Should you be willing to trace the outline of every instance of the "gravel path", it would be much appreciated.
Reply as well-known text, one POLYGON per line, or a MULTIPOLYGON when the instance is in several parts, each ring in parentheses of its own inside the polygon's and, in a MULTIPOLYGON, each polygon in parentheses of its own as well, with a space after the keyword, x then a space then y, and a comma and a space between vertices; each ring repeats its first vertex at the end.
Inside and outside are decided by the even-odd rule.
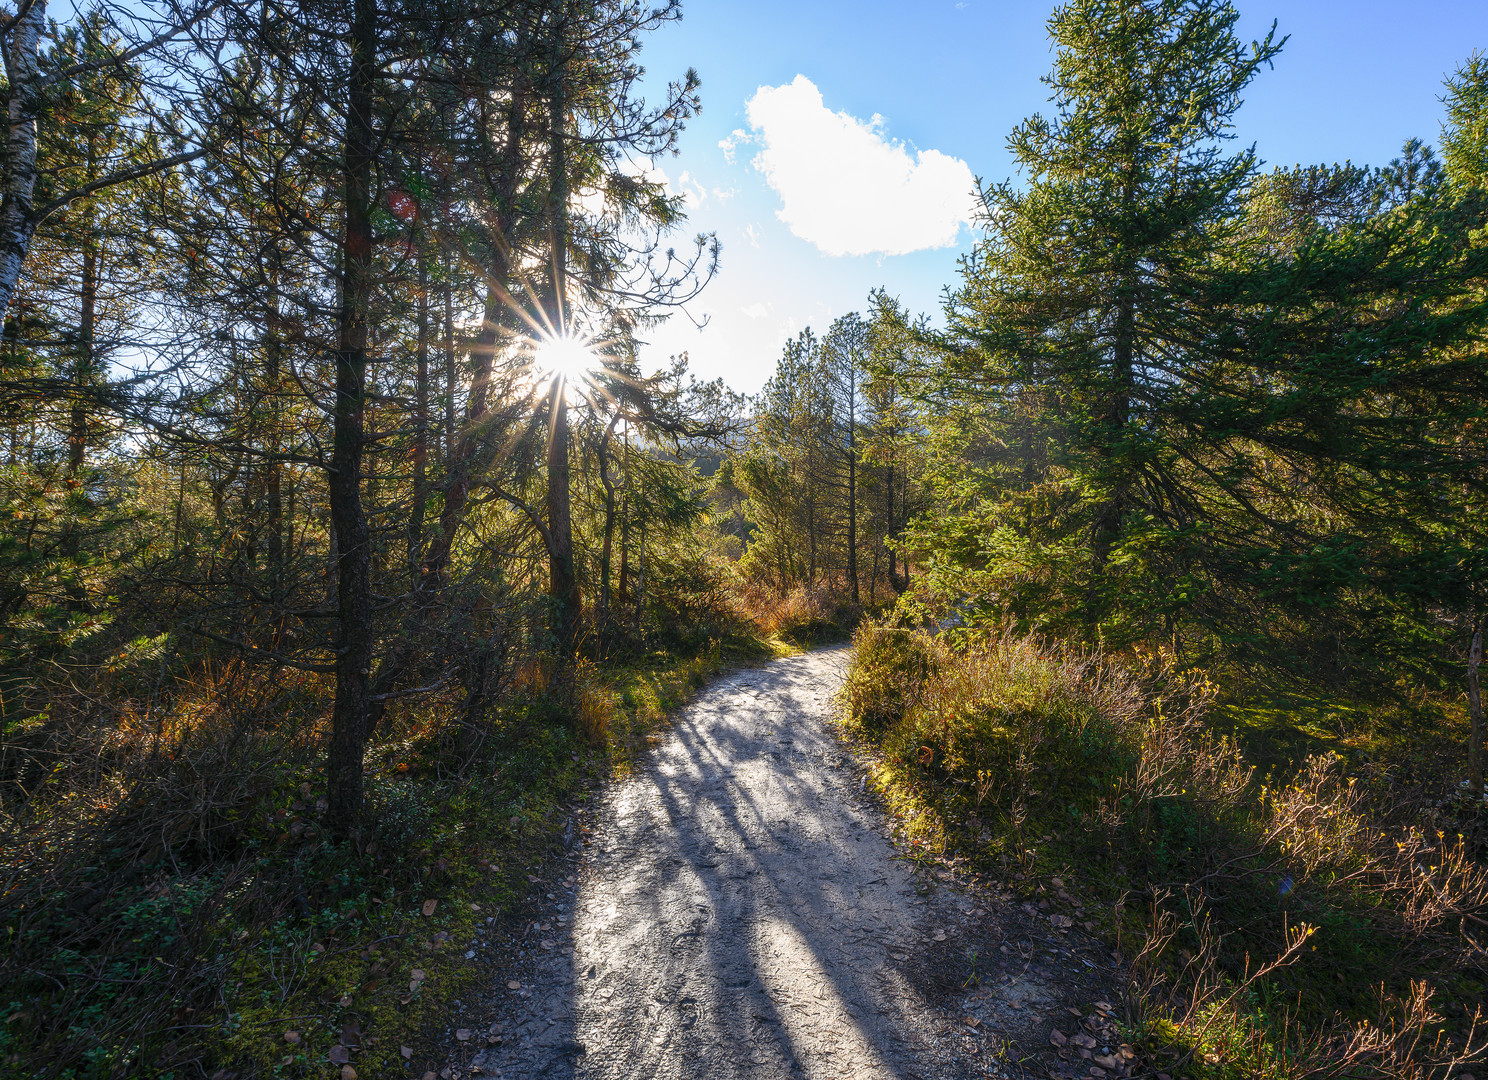
POLYGON ((947 1078, 1024 1075, 1022 1046, 1047 1046, 1049 1015, 1099 987, 1079 984, 1098 956, 1056 936, 1036 910, 1016 908, 994 890, 978 893, 915 873, 890 842, 882 816, 862 793, 862 770, 829 727, 849 652, 836 647, 738 672, 717 682, 677 717, 668 737, 637 775, 605 792, 588 825, 590 842, 569 864, 556 866, 546 904, 510 935, 509 969, 488 1000, 470 1003, 453 1022, 463 1029, 445 1076, 620 1078, 947 1078))

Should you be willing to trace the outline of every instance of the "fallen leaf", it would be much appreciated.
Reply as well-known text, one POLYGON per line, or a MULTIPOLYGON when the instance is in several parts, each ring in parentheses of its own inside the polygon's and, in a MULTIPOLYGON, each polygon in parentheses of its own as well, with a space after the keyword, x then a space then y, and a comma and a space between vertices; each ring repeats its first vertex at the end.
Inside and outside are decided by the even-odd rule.
POLYGON ((350 1062, 350 1051, 345 1045, 337 1044, 330 1049, 328 1057, 332 1064, 341 1065, 350 1062))
POLYGON ((1093 1003, 1095 1009, 1105 1012, 1109 1012, 1113 1009, 1110 1003, 1102 1001, 1097 1001, 1093 1003))
POLYGON ((1091 1059, 1099 1066, 1108 1070, 1114 1070, 1117 1065, 1115 1057, 1111 1055, 1096 1055, 1091 1059))
POLYGON ((421 969, 413 969, 410 973, 410 978, 416 982, 420 982, 426 979, 426 973, 421 969))
POLYGON ((544 939, 539 942, 542 949, 553 949, 555 944, 552 940, 544 939))
POLYGON ((933 937, 936 942, 944 942, 946 939, 946 932, 942 929, 937 929, 934 933, 933 937))
POLYGON ((519 981, 511 980, 506 983, 508 990, 519 990, 521 985, 519 981))
POLYGON ((1066 1011, 1070 1014, 1077 1018, 1081 1018, 1083 1015, 1081 1011, 1077 1008, 1071 1007, 1067 1007, 1066 1011))
POLYGON ((463 1042, 467 1041, 471 1038, 472 1032, 468 1029, 458 1029, 455 1033, 455 1038, 459 1041, 463 1042))
POLYGON ((1073 920, 1066 916, 1058 914, 1054 914, 1050 916, 1050 921, 1053 926, 1058 929, 1065 930, 1069 929, 1073 924, 1073 920))
POLYGON ((972 1017, 965 1018, 965 1023, 972 1028, 976 1028, 980 1026, 981 1022, 978 1018, 972 1017))
POLYGON ((291 1045, 299 1045, 301 1041, 301 1036, 298 1031, 290 1030, 283 1033, 283 1040, 291 1045))
POLYGON ((477 903, 472 903, 471 906, 472 911, 477 913, 482 910, 481 905, 477 903))
POLYGON ((436 1080, 436 1074, 432 1071, 428 1071, 423 1075, 422 1080, 436 1080))
POLYGON ((1051 879, 1051 885, 1056 889, 1063 889, 1065 885, 1062 879, 1056 877, 1056 878, 1051 879))
POLYGON ((1062 1047, 1068 1044, 1068 1038, 1060 1031, 1056 1028, 1051 1031, 1049 1039, 1051 1045, 1058 1047, 1062 1047))
POLYGON ((433 899, 425 900, 422 906, 422 914, 426 917, 432 916, 437 908, 437 901, 433 899))
POLYGON ((341 1080, 357 1080, 357 1074, 355 1069, 351 1065, 347 1064, 342 1066, 340 1073, 341 1080))
POLYGON ((413 1048, 406 1046, 400 1046, 400 1055, 406 1060, 410 1060, 414 1053, 413 1048))

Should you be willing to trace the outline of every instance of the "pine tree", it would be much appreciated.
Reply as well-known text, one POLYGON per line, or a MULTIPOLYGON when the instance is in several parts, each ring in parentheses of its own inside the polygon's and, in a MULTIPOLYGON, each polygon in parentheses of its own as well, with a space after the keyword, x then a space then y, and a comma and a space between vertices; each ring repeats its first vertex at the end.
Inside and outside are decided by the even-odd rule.
POLYGON ((1077 0, 1056 10, 1049 24, 1057 55, 1048 79, 1055 114, 1034 116, 1015 129, 1008 144, 1026 179, 1023 188, 1007 183, 984 192, 986 238, 967 261, 964 282, 950 308, 957 357, 947 370, 970 381, 990 400, 983 424, 984 460, 989 497, 1003 502, 979 558, 1016 570, 989 584, 995 604, 1035 621, 1075 622, 1097 637, 1120 640, 1146 633, 1183 603, 1186 585, 1176 559, 1194 537, 1195 520, 1176 474, 1183 468, 1164 417, 1166 402, 1194 373, 1193 345, 1214 313, 1194 301, 1210 265, 1225 254, 1236 235, 1235 214, 1256 165, 1253 150, 1225 150, 1242 90, 1282 47, 1272 36, 1246 47, 1235 37, 1236 10, 1220 0, 1077 0))

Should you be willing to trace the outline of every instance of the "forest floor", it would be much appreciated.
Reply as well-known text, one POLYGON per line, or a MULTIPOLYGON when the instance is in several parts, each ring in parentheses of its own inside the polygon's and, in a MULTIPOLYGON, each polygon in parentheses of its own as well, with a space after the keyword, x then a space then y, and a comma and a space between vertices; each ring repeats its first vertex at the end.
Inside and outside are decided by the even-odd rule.
POLYGON ((533 875, 534 900, 492 929, 493 979, 487 991, 453 1003, 439 1077, 669 1078, 886 1077, 948 1078, 1063 1074, 1050 1049, 1051 1028, 1061 1028, 1098 1060, 1115 1053, 1119 1073, 1126 1061, 1108 1015, 1114 964, 1107 947, 991 883, 965 880, 896 849, 888 819, 867 791, 865 766, 836 734, 836 697, 849 657, 849 649, 835 646, 728 675, 698 695, 628 778, 612 785, 577 819, 570 850, 533 875))

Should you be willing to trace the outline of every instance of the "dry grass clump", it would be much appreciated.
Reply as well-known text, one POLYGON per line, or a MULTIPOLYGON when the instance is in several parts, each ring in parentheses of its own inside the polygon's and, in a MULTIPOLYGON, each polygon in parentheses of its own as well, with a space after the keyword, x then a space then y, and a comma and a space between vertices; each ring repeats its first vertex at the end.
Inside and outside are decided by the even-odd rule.
POLYGON ((1215 690, 1200 676, 1179 675, 1160 654, 1115 658, 1047 647, 1026 637, 949 637, 868 624, 857 633, 858 653, 844 693, 849 725, 878 744, 882 754, 880 781, 923 836, 942 838, 980 869, 1008 873, 1031 890, 1043 875, 1057 875, 1110 905, 1099 921, 1134 958, 1127 1020, 1161 1072, 1205 1077, 1314 1076, 1444 1077, 1485 1049, 1479 1006, 1488 990, 1488 872, 1469 841, 1441 827, 1440 817, 1401 811, 1425 801, 1378 778, 1359 782, 1336 755, 1314 755, 1288 783, 1262 783, 1233 740, 1213 735, 1204 721, 1215 690))
POLYGON ((739 583, 736 590, 736 602, 740 615, 767 637, 777 638, 799 646, 845 637, 857 620, 860 611, 849 601, 844 585, 823 580, 811 585, 799 584, 782 596, 770 585, 748 580, 739 583))

